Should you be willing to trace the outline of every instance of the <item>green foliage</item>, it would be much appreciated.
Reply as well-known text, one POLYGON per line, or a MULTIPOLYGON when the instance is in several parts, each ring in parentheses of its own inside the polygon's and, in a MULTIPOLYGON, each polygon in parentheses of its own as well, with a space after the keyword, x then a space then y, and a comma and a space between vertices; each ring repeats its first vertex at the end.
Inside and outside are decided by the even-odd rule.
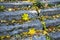
POLYGON ((50 7, 54 6, 52 4, 48 4, 49 8, 50 7))
POLYGON ((60 7, 60 4, 57 4, 58 7, 60 7))
POLYGON ((15 0, 10 0, 13 1, 17 1, 15 0))
POLYGON ((43 20, 41 23, 42 23, 44 30, 48 29, 46 28, 46 24, 43 20))
POLYGON ((39 8, 44 8, 44 3, 39 2, 35 2, 33 5, 38 7, 39 8))
POLYGON ((39 17, 39 11, 37 10, 42 9, 44 9, 44 3, 42 3, 38 1, 34 3, 33 4, 33 5, 35 8, 38 14, 37 14, 39 17))
POLYGON ((4 11, 5 7, 4 6, 0 6, 0 12, 3 11, 4 11))
POLYGON ((51 40, 50 36, 46 35, 46 40, 51 40))

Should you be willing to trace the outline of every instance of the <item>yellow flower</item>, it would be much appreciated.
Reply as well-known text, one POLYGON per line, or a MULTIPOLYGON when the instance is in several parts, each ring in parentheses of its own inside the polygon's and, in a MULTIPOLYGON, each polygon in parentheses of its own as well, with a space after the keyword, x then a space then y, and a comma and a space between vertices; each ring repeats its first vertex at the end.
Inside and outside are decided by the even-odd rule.
POLYGON ((5 37, 10 38, 10 36, 8 35, 5 37))
POLYGON ((29 20, 29 15, 26 13, 25 12, 22 16, 22 19, 26 21, 29 20))
POLYGON ((33 28, 29 29, 29 30, 28 34, 33 35, 37 32, 34 30, 36 29, 33 28))
POLYGON ((1 22, 6 22, 6 20, 1 20, 1 22))
POLYGON ((9 8, 8 11, 12 11, 12 8, 9 8))
POLYGON ((16 20, 12 20, 12 23, 16 22, 14 21, 16 20))
POLYGON ((43 31, 43 35, 45 35, 49 33, 47 31, 43 31))

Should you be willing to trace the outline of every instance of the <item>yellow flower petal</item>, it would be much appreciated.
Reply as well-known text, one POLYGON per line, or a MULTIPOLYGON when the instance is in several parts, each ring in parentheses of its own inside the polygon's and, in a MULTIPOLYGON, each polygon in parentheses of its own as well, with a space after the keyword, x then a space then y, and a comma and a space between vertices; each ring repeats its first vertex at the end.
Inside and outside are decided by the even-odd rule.
POLYGON ((22 19, 26 21, 27 20, 29 20, 29 17, 27 13, 26 13, 22 15, 22 19))
POLYGON ((45 35, 49 33, 47 31, 43 31, 43 35, 45 35))
POLYGON ((36 32, 34 28, 28 30, 30 31, 28 32, 30 35, 34 35, 36 32))
POLYGON ((14 21, 16 20, 12 20, 12 23, 16 22, 14 21))
POLYGON ((10 38, 10 36, 8 35, 5 37, 10 38))

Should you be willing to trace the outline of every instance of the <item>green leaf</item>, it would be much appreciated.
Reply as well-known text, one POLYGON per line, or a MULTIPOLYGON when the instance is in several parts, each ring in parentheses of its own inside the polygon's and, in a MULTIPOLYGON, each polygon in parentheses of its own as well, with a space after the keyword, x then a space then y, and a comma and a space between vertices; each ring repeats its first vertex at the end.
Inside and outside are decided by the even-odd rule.
POLYGON ((51 40, 49 36, 47 34, 46 36, 46 40, 51 40))

